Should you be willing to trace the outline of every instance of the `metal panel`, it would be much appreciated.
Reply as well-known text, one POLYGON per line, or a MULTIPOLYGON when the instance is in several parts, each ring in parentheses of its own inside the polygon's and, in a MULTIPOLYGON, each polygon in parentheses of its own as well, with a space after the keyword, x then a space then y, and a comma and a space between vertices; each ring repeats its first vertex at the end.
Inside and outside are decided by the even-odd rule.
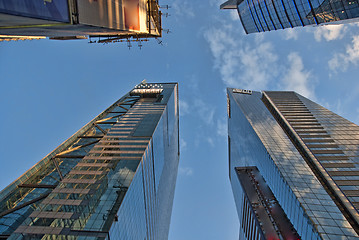
POLYGON ((147 8, 145 0, 100 0, 96 1, 90 0, 81 0, 83 1, 78 1, 79 23, 89 25, 108 28, 127 31, 132 32, 148 32, 147 25, 147 8))
MULTIPOLYGON (((24 0, 0 0, 0 13, 25 17, 54 21, 67 23, 70 22, 69 16, 68 1, 66 0, 30 0, 32 1, 24 0)), ((30 19, 27 25, 33 24, 30 19)))

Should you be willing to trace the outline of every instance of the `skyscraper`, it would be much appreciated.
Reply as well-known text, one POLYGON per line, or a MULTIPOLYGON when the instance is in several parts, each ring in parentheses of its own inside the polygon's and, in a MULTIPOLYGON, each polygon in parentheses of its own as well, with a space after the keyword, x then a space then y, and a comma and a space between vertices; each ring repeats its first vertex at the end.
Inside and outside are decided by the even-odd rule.
POLYGON ((0 0, 0 39, 32 39, 35 37, 48 37, 59 40, 76 39, 80 39, 89 37, 95 37, 100 42, 107 42, 116 41, 122 39, 131 39, 138 40, 144 38, 154 38, 161 37, 162 32, 161 21, 161 12, 159 9, 158 0, 114 0, 110 1, 94 0, 34 0, 30 1, 24 0, 0 0))
POLYGON ((169 228, 179 158, 178 107, 178 85, 173 83, 149 84, 142 82, 82 128, 20 177, 0 192, 0 238, 19 239, 167 239, 169 228))
POLYGON ((229 0, 221 5, 221 9, 237 9, 241 21, 244 29, 247 34, 249 33, 269 31, 287 28, 291 28, 299 26, 316 25, 326 24, 344 20, 349 21, 358 21, 359 13, 359 6, 358 2, 352 1, 330 0, 310 0, 306 1, 296 0, 259 0, 255 1, 251 0, 229 0))
POLYGON ((359 126, 339 116, 325 108, 294 92, 286 92, 264 91, 263 93, 246 90, 228 88, 227 92, 228 100, 228 116, 229 128, 228 132, 229 150, 229 173, 240 222, 240 239, 285 239, 352 239, 359 239, 359 210, 359 126))

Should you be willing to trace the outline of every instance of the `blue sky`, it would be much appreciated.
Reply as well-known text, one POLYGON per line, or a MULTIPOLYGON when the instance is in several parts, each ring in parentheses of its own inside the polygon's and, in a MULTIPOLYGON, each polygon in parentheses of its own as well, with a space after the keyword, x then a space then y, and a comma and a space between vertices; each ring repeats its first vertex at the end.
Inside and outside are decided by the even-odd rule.
POLYGON ((161 5, 169 4, 171 17, 163 19, 164 28, 169 28, 171 33, 163 37, 163 47, 155 41, 144 43, 142 50, 135 45, 129 50, 125 44, 89 44, 85 41, 52 41, 48 40, 9 42, 0 42, 0 107, 1 111, 0 124, 0 157, 1 161, 0 176, 0 189, 5 187, 84 125, 143 79, 153 82, 180 82, 180 106, 181 156, 170 233, 170 240, 227 239, 238 239, 238 222, 228 176, 228 167, 226 121, 226 101, 225 90, 226 86, 255 90, 295 90, 354 122, 359 124, 359 84, 357 80, 359 57, 359 24, 334 25, 322 27, 305 27, 258 34, 245 35, 236 12, 228 10, 218 10, 222 0, 175 0, 170 1, 160 1, 161 5))

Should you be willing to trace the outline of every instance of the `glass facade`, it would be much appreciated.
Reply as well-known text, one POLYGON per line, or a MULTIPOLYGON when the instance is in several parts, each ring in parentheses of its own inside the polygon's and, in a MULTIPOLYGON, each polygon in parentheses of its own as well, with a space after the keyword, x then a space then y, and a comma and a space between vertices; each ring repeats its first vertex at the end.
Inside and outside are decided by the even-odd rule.
POLYGON ((178 134, 178 101, 177 84, 152 84, 142 83, 97 117, 0 193, 1 212, 0 217, 0 234, 11 239, 167 239, 179 157, 178 134), (173 128, 169 131, 169 124, 173 128))
MULTIPOLYGON (((329 0, 244 0, 240 1, 235 1, 235 4, 244 29, 247 34, 257 32, 261 32, 287 28, 291 28, 299 26, 303 26, 317 24, 315 25, 330 23, 336 21, 354 19, 359 17, 359 5, 357 1, 329 0)), ((232 6, 234 1, 230 0, 222 5, 222 8, 233 8, 231 7, 226 7, 228 4, 232 6)))
MULTIPOLYGON (((293 92, 288 95, 284 92, 245 92, 234 89, 228 89, 229 116, 228 120, 229 136, 230 178, 237 208, 239 218, 244 207, 243 194, 239 187, 235 167, 256 167, 299 235, 301 239, 359 239, 355 222, 357 211, 353 212, 354 208, 356 202, 350 199, 350 194, 357 194, 351 191, 355 184, 351 182, 347 178, 354 179, 356 172, 353 166, 355 162, 353 154, 358 146, 353 143, 346 147, 350 153, 346 155, 336 138, 340 141, 354 141, 355 131, 349 136, 342 132, 349 127, 357 130, 357 126, 324 108, 293 92), (288 130, 283 120, 279 118, 278 111, 284 114, 297 135, 293 135, 288 130), (319 159, 319 165, 311 158, 311 154, 318 154, 319 159), (302 149, 299 144, 302 139, 307 139, 302 149), (344 197, 352 201, 352 204, 346 204, 344 197), (293 103, 293 95, 301 101, 293 103), (323 166, 324 172, 319 171, 316 167, 323 166), (338 121, 343 125, 335 125, 338 121), (334 187, 339 185, 340 189, 334 187), (344 182, 335 182, 339 180, 344 182)), ((239 232, 245 232, 244 228, 239 232)))
POLYGON ((286 216, 283 210, 256 167, 237 167, 235 170, 237 176, 233 178, 233 183, 237 189, 236 193, 238 198, 241 202, 242 209, 238 209, 241 211, 240 216, 241 229, 239 239, 251 239, 255 240, 264 239, 299 239, 299 237, 292 225, 286 216))

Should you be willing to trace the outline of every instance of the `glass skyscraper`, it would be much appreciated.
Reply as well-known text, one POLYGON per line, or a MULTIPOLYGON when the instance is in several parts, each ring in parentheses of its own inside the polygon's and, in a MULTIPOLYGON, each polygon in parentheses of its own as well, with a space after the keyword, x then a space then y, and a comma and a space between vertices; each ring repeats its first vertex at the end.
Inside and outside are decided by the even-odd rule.
POLYGON ((299 26, 314 25, 326 24, 332 22, 345 20, 350 21, 356 21, 359 16, 359 2, 350 0, 346 1, 340 0, 229 0, 221 5, 221 9, 237 9, 241 21, 244 29, 247 34, 251 33, 269 31, 280 29, 291 28, 299 26))
POLYGON ((229 174, 240 222, 239 239, 359 239, 359 164, 359 126, 341 117, 325 108, 294 92, 284 92, 268 91, 258 92, 246 90, 227 88, 228 108, 229 174))
POLYGON ((19 239, 167 239, 168 235, 179 157, 179 148, 178 83, 149 84, 143 82, 91 121, 6 188, 0 192, 0 238, 19 239))

